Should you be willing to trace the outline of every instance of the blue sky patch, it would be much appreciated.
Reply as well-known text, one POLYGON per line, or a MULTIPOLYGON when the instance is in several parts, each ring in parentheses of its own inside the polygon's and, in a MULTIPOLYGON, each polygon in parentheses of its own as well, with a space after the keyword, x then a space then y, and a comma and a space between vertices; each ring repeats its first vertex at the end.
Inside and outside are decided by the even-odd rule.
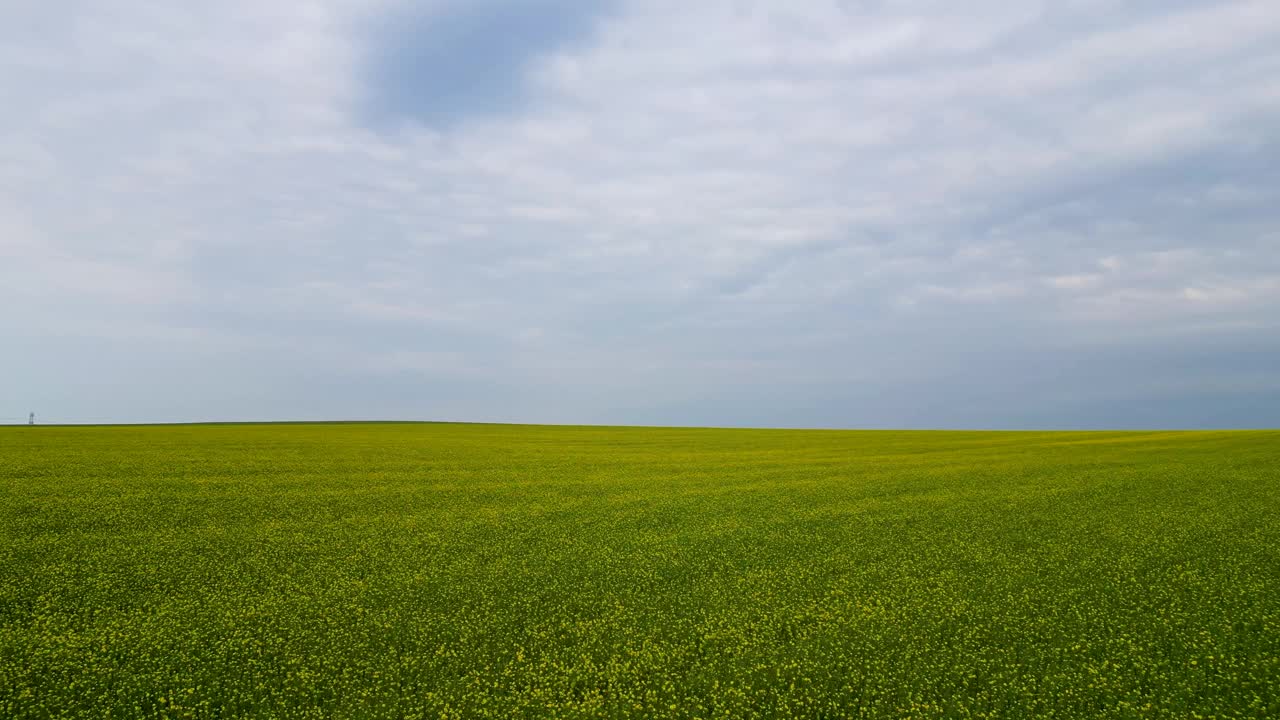
POLYGON ((530 99, 526 91, 526 78, 531 64, 551 53, 585 42, 608 6, 604 3, 563 0, 524 0, 513 2, 482 0, 475 2, 447 2, 443 6, 398 13, 375 34, 368 77, 371 121, 376 125, 418 123, 443 130, 473 118, 503 114, 517 110, 530 99))

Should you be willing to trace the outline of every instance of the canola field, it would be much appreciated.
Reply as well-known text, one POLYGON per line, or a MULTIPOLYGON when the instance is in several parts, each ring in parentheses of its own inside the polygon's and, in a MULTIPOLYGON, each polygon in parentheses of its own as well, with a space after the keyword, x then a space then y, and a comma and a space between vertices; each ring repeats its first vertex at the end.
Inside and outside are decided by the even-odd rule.
POLYGON ((840 432, 399 424, 0 428, 0 718, 51 718, 1280 718, 1280 432, 1112 433, 840 432))

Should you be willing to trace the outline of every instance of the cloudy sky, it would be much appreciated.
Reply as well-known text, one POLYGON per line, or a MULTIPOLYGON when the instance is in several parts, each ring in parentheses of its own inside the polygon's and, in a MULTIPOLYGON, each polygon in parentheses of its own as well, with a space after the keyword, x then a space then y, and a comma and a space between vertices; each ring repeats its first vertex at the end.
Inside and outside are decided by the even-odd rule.
POLYGON ((226 0, 218 2, 131 0, 7 0, 0 15, 0 421, 172 421, 218 419, 382 419, 857 427, 1280 427, 1280 4, 1272 0, 1173 0, 1024 2, 900 0, 512 1, 226 0))

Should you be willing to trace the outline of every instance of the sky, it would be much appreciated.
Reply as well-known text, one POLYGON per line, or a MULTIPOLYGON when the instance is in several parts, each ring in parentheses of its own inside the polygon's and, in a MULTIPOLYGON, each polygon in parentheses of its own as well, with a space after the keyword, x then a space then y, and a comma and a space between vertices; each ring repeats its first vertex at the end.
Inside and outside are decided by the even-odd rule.
POLYGON ((12 1, 0 10, 0 422, 157 422, 223 420, 399 419, 563 423, 880 428, 1187 428, 1280 426, 1280 3, 1270 0, 949 2, 926 0, 679 1, 457 0, 12 1))

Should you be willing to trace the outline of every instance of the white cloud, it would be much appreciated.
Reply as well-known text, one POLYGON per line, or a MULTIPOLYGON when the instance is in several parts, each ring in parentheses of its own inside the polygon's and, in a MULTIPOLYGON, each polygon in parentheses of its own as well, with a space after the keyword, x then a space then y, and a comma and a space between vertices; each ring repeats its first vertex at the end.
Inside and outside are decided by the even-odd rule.
POLYGON ((1046 282, 1052 287, 1061 290, 1075 291, 1080 290, 1087 290, 1095 288, 1101 284, 1103 280, 1102 276, 1098 274, 1075 274, 1071 275, 1061 275, 1048 278, 1046 282))
MULTIPOLYGON (((530 67, 531 102, 508 114, 473 119, 444 131, 407 120, 392 129, 365 124, 363 69, 383 6, 313 0, 160 5, 123 2, 24 4, 0 33, 0 289, 31 310, 0 320, 8 329, 99 337, 101 327, 172 327, 315 351, 308 361, 340 367, 344 342, 361 345, 359 367, 476 370, 543 384, 596 383, 600 400, 580 399, 584 413, 625 404, 631 395, 716 381, 727 365, 738 382, 780 377, 861 378, 955 326, 977 323, 985 333, 1040 331, 1091 337, 1192 326, 1253 327, 1275 313, 1280 265, 1275 162, 1280 137, 1280 10, 1273 2, 1236 1, 1125 11, 1104 3, 855 6, 823 0, 795 4, 622 2, 586 44, 564 47, 530 67), (792 342, 811 348, 804 359, 776 351, 792 342)), ((935 353, 917 372, 951 372, 947 353, 935 353)))

